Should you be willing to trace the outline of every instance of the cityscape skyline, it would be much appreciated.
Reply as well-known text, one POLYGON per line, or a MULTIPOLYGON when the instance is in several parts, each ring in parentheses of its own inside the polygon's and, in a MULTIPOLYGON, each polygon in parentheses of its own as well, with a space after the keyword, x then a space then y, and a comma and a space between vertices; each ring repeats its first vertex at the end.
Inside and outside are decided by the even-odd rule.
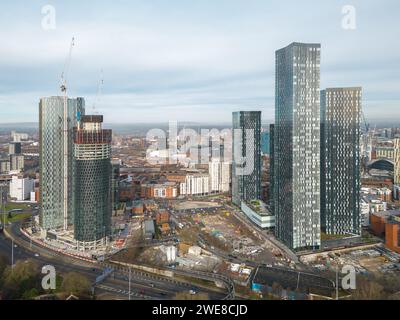
POLYGON ((386 53, 383 62, 379 48, 388 46, 388 41, 393 38, 398 22, 387 7, 395 6, 395 1, 389 1, 383 6, 372 1, 365 1, 355 6, 357 22, 355 31, 342 28, 342 3, 321 4, 310 1, 302 1, 301 15, 297 14, 297 3, 289 10, 278 7, 277 2, 264 3, 258 0, 249 5, 242 1, 211 3, 207 2, 193 6, 185 5, 178 1, 166 4, 160 1, 158 7, 139 1, 128 5, 135 6, 133 17, 128 17, 121 9, 118 1, 113 7, 100 3, 94 7, 81 3, 79 13, 70 9, 75 6, 55 4, 57 26, 55 30, 42 30, 41 6, 33 4, 23 5, 17 1, 1 13, 3 40, 1 66, 5 72, 1 74, 0 101, 1 114, 0 123, 22 122, 27 116, 37 120, 35 112, 38 97, 55 95, 56 85, 65 57, 66 45, 72 36, 77 37, 70 71, 70 96, 85 96, 90 109, 95 101, 100 69, 104 69, 104 82, 103 95, 95 107, 112 123, 121 122, 116 116, 117 110, 126 113, 123 123, 159 122, 162 118, 156 114, 166 115, 170 120, 187 121, 210 121, 203 115, 212 110, 215 115, 212 121, 229 122, 231 112, 243 110, 263 110, 263 121, 274 119, 273 86, 274 71, 273 58, 275 49, 293 41, 320 42, 324 51, 321 87, 333 87, 337 82, 345 86, 364 86, 364 110, 367 118, 388 119, 380 111, 383 107, 389 114, 399 114, 398 107, 400 97, 396 89, 400 86, 396 77, 398 45, 390 42, 391 51, 386 53), (9 18, 22 13, 27 19, 18 25, 9 18), (113 22, 112 15, 119 16, 119 23, 113 22), (369 38, 374 38, 375 45, 371 48, 369 38), (384 25, 386 37, 380 37, 384 25), (243 23, 236 26, 235 18, 243 23), (313 15, 313 10, 318 10, 319 15, 313 15), (117 51, 120 58, 114 59, 117 51), (18 39, 18 46, 12 40, 18 39))
POLYGON ((89 4, 30 2, 16 1, 0 10, 0 35, 5 38, 0 52, 0 123, 0 300, 151 300, 152 315, 194 315, 194 308, 174 306, 178 300, 204 300, 195 314, 214 315, 248 315, 251 300, 264 307, 267 300, 400 300, 400 93, 399 65, 400 44, 391 40, 391 33, 399 23, 390 9, 399 6, 388 0, 384 9, 371 0, 360 3, 302 1, 224 0, 189 3, 183 0, 117 0, 112 4, 104 0, 89 4), (26 15, 17 26, 11 17, 13 13, 26 15), (378 35, 385 21, 385 37, 378 35), (172 299, 172 307, 163 304, 172 299))

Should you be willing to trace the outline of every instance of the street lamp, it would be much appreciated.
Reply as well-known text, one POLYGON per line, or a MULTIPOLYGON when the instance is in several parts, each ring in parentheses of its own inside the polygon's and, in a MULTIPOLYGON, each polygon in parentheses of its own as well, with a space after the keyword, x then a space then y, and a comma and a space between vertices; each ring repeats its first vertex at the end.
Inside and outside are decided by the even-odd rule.
POLYGON ((129 280, 128 289, 128 293, 129 295, 128 299, 131 300, 131 267, 129 267, 129 277, 128 282, 129 280))
MULTIPOLYGON (((335 265, 335 299, 338 300, 339 300, 339 266, 336 255, 335 257, 334 255, 332 259, 335 265)), ((329 262, 329 268, 332 270, 331 266, 329 262)))

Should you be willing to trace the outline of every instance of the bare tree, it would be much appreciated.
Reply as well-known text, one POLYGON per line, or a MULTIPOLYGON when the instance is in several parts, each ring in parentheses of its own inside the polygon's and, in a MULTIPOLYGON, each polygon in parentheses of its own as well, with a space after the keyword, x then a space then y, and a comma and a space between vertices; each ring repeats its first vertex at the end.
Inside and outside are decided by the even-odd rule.
POLYGON ((352 297, 352 299, 357 300, 378 300, 385 299, 386 295, 384 291, 384 287, 377 282, 373 280, 365 278, 366 277, 359 277, 357 280, 357 289, 353 292, 352 297))

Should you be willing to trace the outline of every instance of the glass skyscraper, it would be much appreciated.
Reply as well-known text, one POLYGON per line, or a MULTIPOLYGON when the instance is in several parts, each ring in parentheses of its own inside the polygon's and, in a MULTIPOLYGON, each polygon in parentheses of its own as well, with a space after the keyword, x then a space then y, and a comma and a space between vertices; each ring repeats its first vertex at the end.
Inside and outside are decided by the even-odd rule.
POLYGON ((261 111, 240 111, 233 113, 233 129, 232 170, 232 202, 236 205, 240 207, 242 201, 247 201, 255 199, 260 199, 261 195, 261 111))
POLYGON ((120 161, 118 160, 111 160, 112 175, 111 182, 111 198, 112 206, 113 210, 116 210, 119 204, 119 186, 120 166, 120 161))
POLYGON ((261 134, 261 150, 264 155, 269 155, 270 153, 270 133, 266 131, 263 131, 261 134))
POLYGON ((396 186, 400 186, 400 138, 396 138, 395 140, 394 138, 394 183, 396 186))
POLYGON ((40 190, 39 217, 40 225, 43 231, 49 230, 53 230, 65 227, 64 204, 66 200, 67 216, 67 224, 73 224, 74 203, 73 198, 73 181, 75 174, 73 163, 73 128, 77 123, 77 114, 84 114, 85 103, 83 98, 67 99, 67 131, 64 131, 64 97, 58 96, 41 98, 39 105, 40 165, 40 190), (64 141, 67 141, 67 148, 68 152, 67 161, 67 175, 64 175, 64 141), (67 178, 67 189, 68 198, 64 199, 64 178, 67 178), (66 139, 63 138, 67 135, 66 139))
POLYGON ((320 247, 320 110, 320 44, 293 43, 288 46, 276 52, 276 90, 274 140, 274 210, 276 218, 275 234, 278 239, 293 250, 316 249, 320 247))
POLYGON ((353 88, 331 88, 321 91, 321 225, 327 234, 352 235, 361 235, 360 206, 360 165, 361 157, 360 150, 361 130, 360 126, 361 112, 361 87, 353 88))
POLYGON ((74 237, 77 243, 79 249, 94 249, 101 242, 105 242, 111 231, 112 196, 111 191, 112 172, 111 165, 111 150, 112 130, 102 129, 103 116, 99 115, 85 115, 80 118, 77 126, 74 130, 74 156, 76 169, 76 173, 74 186, 75 202, 74 237))
POLYGON ((269 192, 269 202, 268 200, 271 210, 271 212, 274 214, 274 185, 274 153, 275 155, 274 148, 274 144, 275 126, 274 124, 270 124, 269 130, 270 148, 270 154, 269 158, 270 168, 269 175, 270 179, 269 192))

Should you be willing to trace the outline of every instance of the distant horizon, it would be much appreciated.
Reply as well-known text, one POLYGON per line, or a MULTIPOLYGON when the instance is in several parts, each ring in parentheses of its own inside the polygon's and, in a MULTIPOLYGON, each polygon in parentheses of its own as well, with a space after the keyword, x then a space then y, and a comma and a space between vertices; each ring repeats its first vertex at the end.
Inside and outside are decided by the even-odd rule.
MULTIPOLYGON (((168 125, 169 120, 165 121, 141 122, 110 122, 104 121, 104 126, 115 126, 119 125, 124 126, 131 126, 138 125, 142 126, 155 125, 168 125)), ((230 121, 216 121, 212 122, 198 121, 177 121, 178 125, 200 125, 211 126, 215 125, 217 126, 226 125, 230 125, 233 123, 230 121)), ((400 120, 386 119, 374 119, 374 121, 368 121, 370 119, 367 119, 367 122, 370 126, 377 125, 396 126, 400 126, 400 120)), ((2 126, 9 128, 21 126, 29 127, 30 128, 39 127, 39 122, 7 122, 1 123, 0 121, 0 130, 2 126)), ((262 124, 272 124, 276 121, 269 119, 262 119, 262 124)), ((364 126, 364 123, 361 123, 361 126, 364 126)), ((175 121, 174 119, 169 121, 175 121)))

